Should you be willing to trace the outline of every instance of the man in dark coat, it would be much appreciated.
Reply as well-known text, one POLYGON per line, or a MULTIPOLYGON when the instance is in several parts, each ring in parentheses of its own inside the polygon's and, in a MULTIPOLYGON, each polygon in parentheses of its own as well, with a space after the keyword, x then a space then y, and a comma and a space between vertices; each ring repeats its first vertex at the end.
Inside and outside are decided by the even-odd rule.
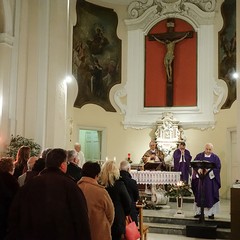
POLYGON ((53 149, 48 153, 46 161, 46 167, 39 175, 28 182, 22 187, 16 196, 10 209, 9 222, 9 231, 6 239, 43 240, 51 240, 55 239, 62 240, 90 240, 91 237, 86 200, 81 190, 72 179, 71 179, 65 174, 67 170, 67 154, 65 150, 61 149, 53 149))
POLYGON ((131 206, 132 204, 130 215, 133 221, 135 221, 138 226, 138 221, 137 217, 138 213, 136 206, 136 203, 139 199, 139 192, 138 188, 137 183, 134 179, 132 179, 130 172, 129 174, 130 168, 131 170, 130 163, 127 161, 125 160, 120 163, 120 172, 121 180, 124 182, 130 197, 132 201, 131 206))
POLYGON ((73 178, 75 182, 77 182, 81 179, 82 175, 82 169, 77 165, 78 163, 78 159, 77 152, 74 150, 69 150, 67 153, 67 162, 68 160, 67 175, 68 175, 73 178))
POLYGON ((0 159, 0 238, 1 240, 5 238, 7 229, 7 219, 10 206, 13 199, 19 188, 19 185, 16 178, 13 175, 14 170, 14 166, 13 159, 8 157, 4 157, 0 159))

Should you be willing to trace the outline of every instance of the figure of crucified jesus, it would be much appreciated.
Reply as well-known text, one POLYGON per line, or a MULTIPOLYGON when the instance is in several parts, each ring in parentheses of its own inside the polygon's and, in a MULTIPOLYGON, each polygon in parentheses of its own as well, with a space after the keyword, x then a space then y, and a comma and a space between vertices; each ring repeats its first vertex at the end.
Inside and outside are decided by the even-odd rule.
POLYGON ((156 37, 157 36, 152 35, 153 38, 158 42, 165 44, 167 49, 164 59, 164 65, 166 70, 167 78, 168 82, 171 83, 172 81, 172 63, 174 59, 174 56, 175 44, 181 41, 187 37, 189 33, 188 31, 182 38, 178 39, 172 41, 168 39, 164 40, 161 40, 156 37))

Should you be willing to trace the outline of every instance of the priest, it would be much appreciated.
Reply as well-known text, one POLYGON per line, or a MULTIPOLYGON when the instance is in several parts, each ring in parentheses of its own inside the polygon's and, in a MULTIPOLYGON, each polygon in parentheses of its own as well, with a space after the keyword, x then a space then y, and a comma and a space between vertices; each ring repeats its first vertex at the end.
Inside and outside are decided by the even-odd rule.
POLYGON ((149 167, 151 168, 152 167, 156 169, 157 170, 166 170, 166 165, 164 161, 164 156, 163 152, 158 149, 155 141, 151 141, 149 144, 149 148, 144 154, 142 158, 142 162, 144 163, 144 169, 146 169, 150 170, 149 167), (150 166, 146 168, 146 165, 148 165, 150 166))
POLYGON ((199 218, 201 215, 201 186, 200 175, 206 174, 204 178, 203 184, 204 196, 204 211, 205 215, 207 215, 209 219, 214 219, 214 215, 219 211, 219 190, 221 186, 220 177, 221 163, 220 159, 217 155, 213 153, 213 147, 212 143, 206 143, 204 152, 197 154, 194 160, 203 160, 208 161, 214 163, 215 168, 211 169, 200 169, 193 171, 192 182, 192 188, 195 198, 195 209, 196 213, 195 218, 199 218))

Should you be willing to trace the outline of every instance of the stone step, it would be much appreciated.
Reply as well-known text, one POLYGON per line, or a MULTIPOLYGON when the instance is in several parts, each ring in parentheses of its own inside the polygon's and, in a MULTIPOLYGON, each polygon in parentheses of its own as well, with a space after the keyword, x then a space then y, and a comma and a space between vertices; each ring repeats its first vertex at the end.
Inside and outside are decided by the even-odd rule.
MULTIPOLYGON (((148 225, 149 227, 149 232, 151 233, 166 234, 177 235, 181 235, 186 236, 186 225, 182 224, 178 224, 160 223, 155 223, 145 222, 144 224, 148 225)), ((216 233, 217 237, 217 239, 230 239, 230 236, 231 232, 230 228, 221 228, 217 227, 216 233)))
POLYGON ((154 233, 164 234, 181 235, 186 235, 186 226, 182 225, 173 224, 155 223, 146 223, 149 227, 149 232, 154 233))
MULTIPOLYGON (((143 220, 144 222, 153 224, 154 223, 160 224, 161 223, 172 225, 185 225, 197 224, 199 220, 195 218, 186 218, 170 217, 166 217, 146 216, 147 215, 143 216, 143 220)), ((217 225, 218 228, 222 228, 229 229, 231 228, 231 224, 230 221, 226 221, 219 219, 212 220, 208 219, 205 219, 205 222, 209 225, 217 225)))

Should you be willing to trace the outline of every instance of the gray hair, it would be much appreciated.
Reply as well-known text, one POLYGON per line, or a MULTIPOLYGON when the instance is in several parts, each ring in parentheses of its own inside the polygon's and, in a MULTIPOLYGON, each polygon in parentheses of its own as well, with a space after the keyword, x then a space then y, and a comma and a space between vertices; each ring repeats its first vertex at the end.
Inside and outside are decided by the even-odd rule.
POLYGON ((122 162, 121 160, 120 166, 120 170, 124 170, 127 171, 131 168, 130 164, 127 160, 123 160, 122 162))
POLYGON ((68 150, 67 153, 67 158, 68 162, 73 162, 76 157, 77 157, 77 152, 74 150, 68 150))
POLYGON ((205 147, 207 147, 207 146, 211 148, 212 150, 213 148, 213 144, 211 143, 206 143, 205 147))

